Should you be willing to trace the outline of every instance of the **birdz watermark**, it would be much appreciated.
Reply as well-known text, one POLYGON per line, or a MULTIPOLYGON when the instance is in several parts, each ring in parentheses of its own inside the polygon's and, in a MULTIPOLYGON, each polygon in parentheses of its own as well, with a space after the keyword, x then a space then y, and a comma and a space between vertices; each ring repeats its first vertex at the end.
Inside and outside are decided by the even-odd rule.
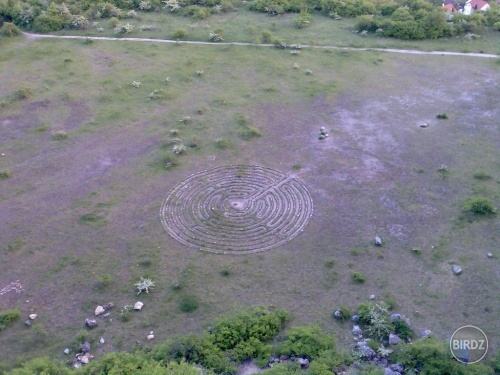
POLYGON ((472 364, 481 361, 486 355, 488 348, 488 340, 486 335, 480 328, 469 325, 458 328, 453 334, 450 341, 450 349, 455 359, 464 364, 472 364))

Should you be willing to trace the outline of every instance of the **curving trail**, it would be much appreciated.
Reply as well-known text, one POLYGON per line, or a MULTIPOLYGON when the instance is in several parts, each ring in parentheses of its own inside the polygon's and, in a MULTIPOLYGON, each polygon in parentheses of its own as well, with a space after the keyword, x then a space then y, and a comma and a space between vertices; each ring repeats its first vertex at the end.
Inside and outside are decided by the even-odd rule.
MULTIPOLYGON (((165 39, 135 38, 131 38, 125 37, 121 38, 107 37, 70 36, 64 36, 45 34, 35 34, 23 32, 24 35, 30 39, 43 38, 70 39, 86 39, 112 41, 141 42, 160 43, 206 45, 230 45, 247 46, 270 47, 274 47, 274 44, 260 44, 241 42, 214 42, 192 41, 180 41, 165 39)), ((468 53, 441 51, 425 51, 387 48, 375 48, 353 47, 323 46, 301 45, 302 48, 334 49, 338 50, 361 51, 369 51, 384 52, 404 54, 427 55, 458 56, 493 58, 499 58, 500 56, 495 54, 477 53, 468 53)))

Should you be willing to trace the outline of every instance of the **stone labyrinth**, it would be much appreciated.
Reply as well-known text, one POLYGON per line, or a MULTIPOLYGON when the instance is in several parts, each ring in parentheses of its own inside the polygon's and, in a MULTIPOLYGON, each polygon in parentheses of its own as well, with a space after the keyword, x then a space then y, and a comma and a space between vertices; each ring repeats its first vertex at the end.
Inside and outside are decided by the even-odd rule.
POLYGON ((280 245, 290 240, 300 233, 308 223, 313 211, 313 201, 305 186, 296 178, 272 169, 257 166, 236 165, 215 168, 192 175, 172 190, 163 202, 160 213, 161 220, 164 227, 171 236, 183 244, 203 250, 217 253, 232 254, 253 253, 263 251, 280 245))

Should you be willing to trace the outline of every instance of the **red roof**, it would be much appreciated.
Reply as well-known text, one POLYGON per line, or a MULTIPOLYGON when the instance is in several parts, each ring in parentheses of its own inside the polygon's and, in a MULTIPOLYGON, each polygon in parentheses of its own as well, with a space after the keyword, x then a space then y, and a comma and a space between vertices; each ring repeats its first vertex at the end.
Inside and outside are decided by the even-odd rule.
POLYGON ((470 3, 472 9, 483 10, 483 9, 486 5, 488 9, 489 8, 489 4, 486 1, 482 0, 471 0, 470 3))
POLYGON ((453 4, 446 4, 441 7, 447 11, 445 12, 449 12, 453 13, 457 12, 457 11, 453 4))

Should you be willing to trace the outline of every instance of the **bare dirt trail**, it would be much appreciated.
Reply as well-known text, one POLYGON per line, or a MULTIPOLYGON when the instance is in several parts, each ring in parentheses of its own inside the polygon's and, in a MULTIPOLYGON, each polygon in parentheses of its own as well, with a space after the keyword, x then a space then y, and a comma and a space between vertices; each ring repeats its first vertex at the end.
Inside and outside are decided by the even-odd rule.
MULTIPOLYGON (((214 42, 192 41, 181 41, 165 39, 135 38, 94 37, 84 36, 64 36, 45 34, 34 34, 23 32, 24 35, 30 39, 43 38, 70 39, 87 39, 96 40, 117 41, 140 42, 160 43, 183 44, 208 45, 230 45, 247 46, 270 47, 274 47, 274 44, 258 44, 243 42, 214 42)), ((323 46, 301 45, 302 48, 334 49, 338 50, 361 51, 372 51, 405 54, 428 55, 459 56, 494 58, 499 58, 500 56, 495 54, 477 53, 468 53, 441 51, 426 51, 399 49, 373 48, 351 47, 323 46)))

